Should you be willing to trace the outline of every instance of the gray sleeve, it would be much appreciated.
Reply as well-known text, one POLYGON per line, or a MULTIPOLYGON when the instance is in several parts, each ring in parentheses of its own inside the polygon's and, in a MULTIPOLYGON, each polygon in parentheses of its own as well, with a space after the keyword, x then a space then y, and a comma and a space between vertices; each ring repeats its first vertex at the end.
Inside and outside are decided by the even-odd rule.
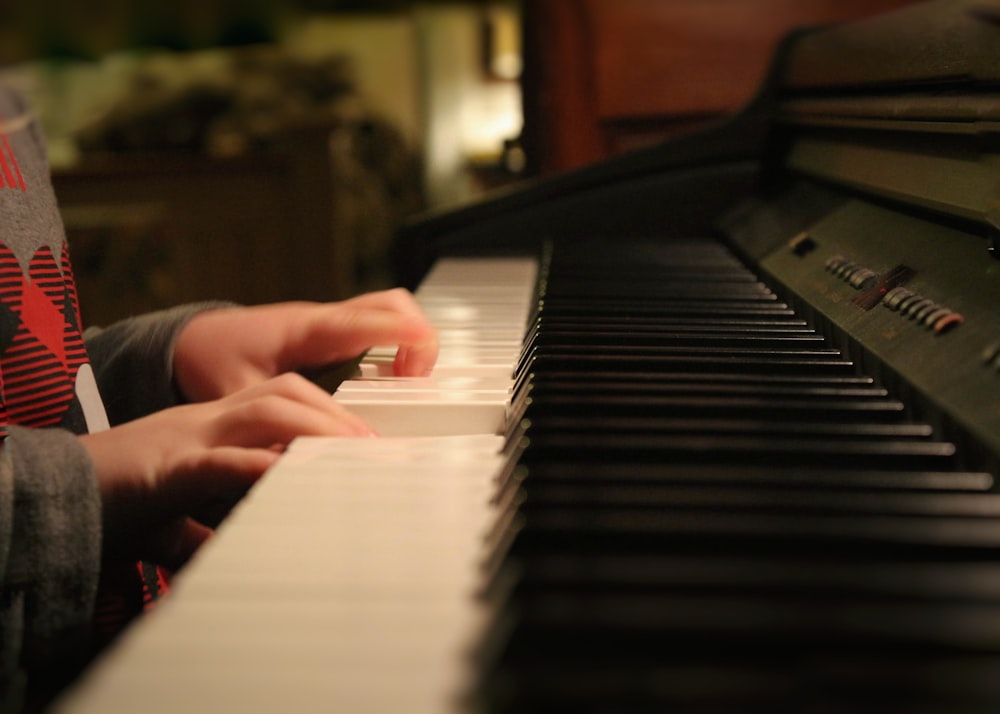
POLYGON ((174 343, 181 329, 194 315, 206 310, 228 306, 229 303, 214 302, 187 305, 126 319, 104 328, 89 328, 84 335, 89 356, 111 425, 123 423, 180 403, 181 397, 175 386, 172 361, 174 343))
POLYGON ((25 671, 31 672, 31 688, 52 691, 70 678, 90 655, 89 638, 99 574, 101 550, 101 514, 99 493, 90 458, 72 433, 58 429, 32 429, 12 427, 0 450, 0 648, 0 711, 15 710, 25 692, 25 671))

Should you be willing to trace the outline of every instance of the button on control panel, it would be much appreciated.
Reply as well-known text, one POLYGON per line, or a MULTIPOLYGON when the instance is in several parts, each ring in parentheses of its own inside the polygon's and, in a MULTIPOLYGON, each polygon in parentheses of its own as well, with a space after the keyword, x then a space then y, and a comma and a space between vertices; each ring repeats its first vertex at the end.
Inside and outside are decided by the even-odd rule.
POLYGON ((916 272, 904 265, 898 265, 882 275, 865 266, 839 255, 827 259, 825 266, 826 270, 861 292, 852 301, 863 309, 868 310, 880 304, 940 335, 965 321, 963 315, 906 287, 916 272))
POLYGON ((941 333, 963 322, 964 318, 961 314, 956 312, 904 287, 896 287, 885 294, 881 301, 883 305, 921 324, 937 333, 941 333))
POLYGON ((1000 340, 987 346, 983 351, 981 356, 983 364, 987 367, 991 367, 1000 372, 1000 340))

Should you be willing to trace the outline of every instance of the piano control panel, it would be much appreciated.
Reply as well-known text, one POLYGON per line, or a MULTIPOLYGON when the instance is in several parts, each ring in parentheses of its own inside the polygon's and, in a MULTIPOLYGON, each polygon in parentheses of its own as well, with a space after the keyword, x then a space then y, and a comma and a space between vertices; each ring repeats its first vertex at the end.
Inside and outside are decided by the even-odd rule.
POLYGON ((897 265, 882 275, 865 266, 839 255, 828 259, 825 265, 826 270, 861 292, 851 300, 862 309, 869 310, 880 304, 937 333, 943 333, 964 322, 963 315, 906 287, 915 274, 914 270, 905 265, 897 265))
POLYGON ((789 239, 762 260, 761 267, 808 306, 817 324, 829 323, 852 336, 855 351, 877 365, 893 365, 892 372, 919 392, 944 401, 934 405, 994 450, 1000 446, 1000 324, 995 309, 1000 293, 1000 267, 989 256, 987 243, 981 235, 921 215, 909 214, 856 199, 847 201, 789 239))

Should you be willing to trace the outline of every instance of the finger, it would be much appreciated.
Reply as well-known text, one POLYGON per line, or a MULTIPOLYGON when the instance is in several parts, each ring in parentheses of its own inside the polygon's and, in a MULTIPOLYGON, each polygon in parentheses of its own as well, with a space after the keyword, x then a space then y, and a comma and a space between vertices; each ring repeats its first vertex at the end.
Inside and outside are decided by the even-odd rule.
POLYGON ((438 358, 440 349, 438 341, 412 345, 401 345, 398 349, 394 360, 393 369, 394 375, 400 377, 417 377, 430 375, 438 358))
POLYGON ((358 304, 377 308, 395 310, 417 318, 425 329, 420 338, 407 341, 403 340, 397 343, 399 347, 394 364, 394 375, 399 376, 427 376, 438 359, 440 346, 437 331, 427 319, 423 311, 410 292, 402 288, 363 295, 358 298, 358 304))
POLYGON ((298 374, 294 373, 285 373, 225 398, 225 402, 234 404, 245 403, 267 396, 278 396, 317 410, 342 423, 342 427, 350 428, 350 433, 342 433, 338 428, 338 434, 348 436, 373 436, 374 432, 365 421, 335 400, 330 393, 298 374))
POLYGON ((366 422, 328 396, 320 408, 277 394, 268 394, 252 400, 227 408, 213 425, 215 430, 213 443, 218 446, 229 445, 269 449, 275 444, 286 445, 299 436, 327 436, 360 437, 374 436, 374 432, 366 422))
POLYGON ((183 514, 209 527, 216 527, 252 487, 281 456, 281 452, 271 449, 228 446, 212 448, 200 453, 198 457, 178 466, 169 479, 165 479, 161 496, 161 508, 172 514, 183 514))
POLYGON ((166 475, 160 478, 158 486, 158 509, 171 517, 180 514, 193 517, 203 524, 216 525, 259 479, 280 457, 280 452, 264 448, 246 448, 234 446, 220 446, 197 451, 195 455, 182 460, 166 475))
POLYGON ((164 497, 167 507, 176 512, 192 513, 195 504, 208 500, 238 500, 280 457, 282 452, 269 447, 247 447, 228 445, 212 447, 199 453, 185 463, 180 463, 165 489, 164 497))
POLYGON ((189 518, 181 518, 171 523, 162 530, 150 545, 150 551, 147 559, 174 571, 185 565, 199 548, 212 537, 213 533, 211 529, 189 518))
POLYGON ((314 331, 318 335, 339 340, 355 351, 359 352, 374 346, 411 345, 418 345, 426 343, 436 343, 438 338, 436 330, 422 313, 415 313, 366 307, 358 308, 329 310, 315 315, 314 331))
POLYGON ((341 302, 340 305, 369 309, 376 309, 394 311, 423 318, 423 311, 410 291, 402 288, 394 289, 371 292, 356 296, 341 302))
POLYGON ((422 316, 381 309, 346 309, 338 308, 315 313, 307 330, 286 356, 286 368, 298 368, 304 366, 318 366, 352 359, 374 346, 396 346, 404 353, 397 366, 400 376, 414 376, 428 373, 436 361, 439 350, 437 330, 422 316))
POLYGON ((274 377, 253 383, 246 387, 219 400, 222 405, 232 405, 248 402, 266 395, 278 395, 308 404, 321 409, 328 406, 331 399, 329 393, 299 374, 292 372, 286 372, 274 377))

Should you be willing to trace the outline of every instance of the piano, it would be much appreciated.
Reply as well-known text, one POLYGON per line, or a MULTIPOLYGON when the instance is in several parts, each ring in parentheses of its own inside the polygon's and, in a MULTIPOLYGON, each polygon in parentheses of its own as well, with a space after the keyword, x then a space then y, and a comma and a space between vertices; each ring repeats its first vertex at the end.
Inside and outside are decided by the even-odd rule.
POLYGON ((720 126, 417 220, 398 236, 399 274, 443 328, 443 362, 426 381, 385 377, 385 354, 375 349, 336 394, 383 425, 381 440, 300 440, 222 524, 216 537, 181 575, 172 595, 129 632, 57 706, 59 712, 172 711, 424 712, 827 711, 979 712, 1000 707, 1000 224, 1000 1, 934 0, 871 19, 795 33, 782 45, 755 102, 720 126), (460 413, 433 426, 430 411, 460 413))

